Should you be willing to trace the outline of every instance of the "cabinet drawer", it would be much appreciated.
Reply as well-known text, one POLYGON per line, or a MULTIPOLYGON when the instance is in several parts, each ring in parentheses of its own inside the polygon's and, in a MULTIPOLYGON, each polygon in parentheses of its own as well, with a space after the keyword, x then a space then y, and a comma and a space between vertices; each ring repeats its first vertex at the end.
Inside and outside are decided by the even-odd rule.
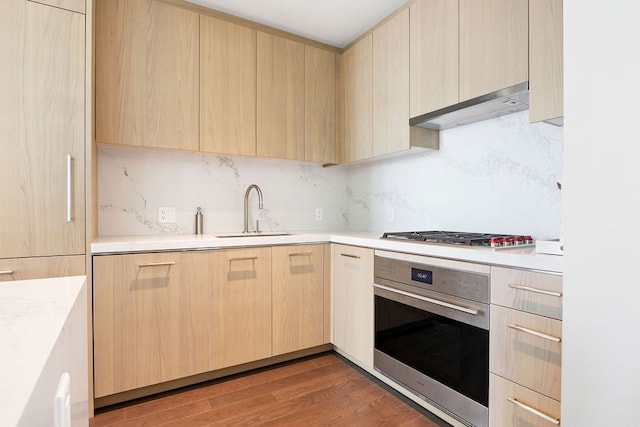
POLYGON ((562 288, 563 280, 562 275, 496 267, 491 267, 491 303, 513 308, 562 320, 562 288))
POLYGON ((490 371, 555 399, 560 400, 561 366, 561 336, 562 322, 552 319, 498 306, 492 306, 490 316, 491 331, 490 336, 490 371))
POLYGON ((72 276, 85 274, 85 255, 78 255, 76 256, 65 256, 7 259, 0 259, 0 282, 7 281, 37 279, 55 277, 72 276))
POLYGON ((513 426, 546 427, 560 425, 560 402, 528 389, 494 374, 490 374, 489 426, 494 427, 513 426))

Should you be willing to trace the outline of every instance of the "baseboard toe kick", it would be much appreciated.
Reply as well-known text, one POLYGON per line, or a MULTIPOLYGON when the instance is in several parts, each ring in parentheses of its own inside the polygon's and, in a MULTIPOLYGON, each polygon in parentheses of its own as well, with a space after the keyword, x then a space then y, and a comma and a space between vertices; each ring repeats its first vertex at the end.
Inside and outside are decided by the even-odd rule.
POLYGON ((159 394, 171 392, 177 392, 184 388, 193 386, 230 376, 268 367, 290 361, 331 351, 335 348, 332 344, 324 344, 319 346, 293 352, 239 365, 199 374, 145 387, 97 398, 93 401, 96 409, 101 409, 118 405, 124 406, 129 404, 133 401, 155 398, 159 394))

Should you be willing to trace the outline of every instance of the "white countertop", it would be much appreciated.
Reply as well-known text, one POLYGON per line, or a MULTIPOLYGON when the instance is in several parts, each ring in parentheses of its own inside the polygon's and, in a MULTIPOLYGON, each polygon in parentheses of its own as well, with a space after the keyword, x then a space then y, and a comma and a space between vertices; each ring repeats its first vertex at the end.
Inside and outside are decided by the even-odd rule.
POLYGON ((536 253, 535 248, 520 248, 498 249, 441 245, 396 241, 380 239, 381 233, 351 232, 292 232, 288 235, 269 235, 242 237, 216 237, 223 234, 150 236, 127 236, 98 238, 92 244, 92 254, 106 254, 179 250, 189 250, 281 245, 330 242, 400 252, 511 267, 531 269, 563 273, 563 256, 536 253))
POLYGON ((58 278, 4 282, 0 283, 0 340, 2 347, 0 354, 0 411, 3 425, 17 425, 24 409, 36 385, 72 308, 86 281, 86 276, 75 276, 58 278))

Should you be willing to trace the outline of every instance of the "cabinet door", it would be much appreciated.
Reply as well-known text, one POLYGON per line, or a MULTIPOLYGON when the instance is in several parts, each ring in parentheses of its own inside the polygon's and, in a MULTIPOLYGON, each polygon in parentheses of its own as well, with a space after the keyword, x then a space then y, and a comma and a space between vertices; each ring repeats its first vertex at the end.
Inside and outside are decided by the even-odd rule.
POLYGON ((95 397, 101 397, 209 371, 209 328, 211 267, 209 252, 169 252, 167 253, 100 256, 94 256, 93 276, 94 280, 94 347, 95 397))
POLYGON ((37 2, 55 7, 72 11, 84 14, 86 5, 85 2, 87 0, 37 0, 37 2))
POLYGON ((0 282, 4 281, 21 280, 38 279, 54 277, 84 275, 86 271, 84 254, 75 256, 34 257, 28 258, 0 259, 0 282))
POLYGON ((333 294, 333 314, 334 318, 333 335, 333 344, 367 368, 373 368, 374 327, 373 306, 374 301, 373 284, 373 263, 374 253, 372 249, 340 245, 334 245, 333 252, 334 261, 333 294))
POLYGON ((85 16, 81 14, 21 0, 3 0, 0 4, 0 49, 3 58, 0 65, 0 185, 0 258, 78 254, 85 254, 84 126, 85 119, 85 16))
POLYGON ((419 0, 410 5, 410 116, 413 117, 439 109, 458 102, 458 0, 419 0))
POLYGON ((98 0, 96 6, 96 104, 96 142, 149 147, 194 150, 199 150, 199 14, 153 0, 98 0))
POLYGON ((372 119, 372 35, 368 34, 343 53, 344 81, 344 114, 345 162, 350 162, 370 158, 373 152, 372 119))
POLYGON ((201 14, 200 21, 200 150, 215 153, 256 156, 256 30, 201 14))
POLYGON ((562 0, 529 0, 529 51, 530 121, 534 122, 559 118, 563 116, 563 5, 562 0))
POLYGON ((472 98, 523 82, 528 81, 528 0, 459 0, 460 62, 460 101, 472 98))
POLYGON ((372 155, 376 156, 409 149, 409 11, 408 7, 376 29, 372 35, 372 59, 373 67, 372 71, 373 85, 372 121, 373 131, 372 155))
POLYGON ((251 248, 212 252, 214 272, 211 297, 212 304, 211 325, 212 336, 211 347, 211 369, 218 369, 266 358, 271 356, 272 335, 271 284, 271 248, 251 248))
POLYGON ((273 319, 273 354, 278 355, 323 344, 324 340, 323 261, 323 245, 288 246, 277 246, 272 248, 273 268, 272 275, 273 319))
POLYGON ((304 44, 269 34, 258 32, 257 37, 257 153, 259 157, 263 157, 294 160, 304 160, 305 115, 304 117, 305 95, 304 44))
POLYGON ((328 163, 337 163, 336 126, 336 54, 332 52, 306 45, 305 52, 305 161, 328 163))

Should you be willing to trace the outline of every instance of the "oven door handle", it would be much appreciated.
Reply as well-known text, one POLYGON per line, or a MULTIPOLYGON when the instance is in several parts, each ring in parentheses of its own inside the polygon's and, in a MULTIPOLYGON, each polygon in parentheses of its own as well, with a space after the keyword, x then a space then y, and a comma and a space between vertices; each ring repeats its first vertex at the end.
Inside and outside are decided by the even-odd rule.
POLYGON ((426 302, 449 308, 469 314, 474 315, 478 315, 478 310, 476 310, 443 301, 411 293, 397 289, 377 284, 373 284, 374 287, 405 296, 416 299, 426 302))

